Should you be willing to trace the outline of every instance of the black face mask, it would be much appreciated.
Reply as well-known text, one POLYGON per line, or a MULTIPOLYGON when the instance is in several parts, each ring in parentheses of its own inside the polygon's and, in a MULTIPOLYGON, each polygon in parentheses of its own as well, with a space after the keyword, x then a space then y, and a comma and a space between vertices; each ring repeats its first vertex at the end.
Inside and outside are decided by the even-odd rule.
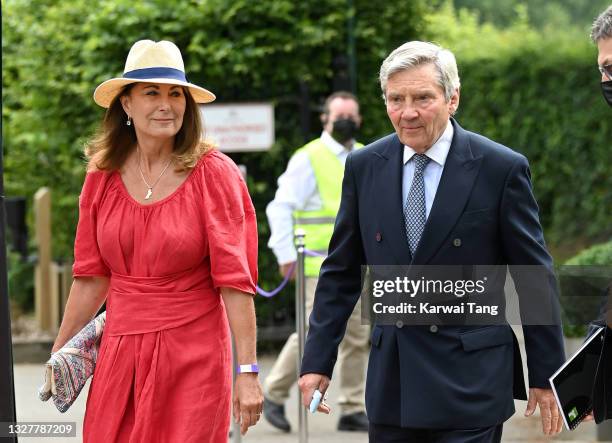
POLYGON ((611 106, 612 106, 612 80, 608 80, 610 81, 601 82, 601 87, 603 95, 607 103, 611 106))
POLYGON ((332 137, 340 143, 344 143, 354 138, 357 132, 358 128, 356 122, 351 119, 340 119, 333 122, 332 137))

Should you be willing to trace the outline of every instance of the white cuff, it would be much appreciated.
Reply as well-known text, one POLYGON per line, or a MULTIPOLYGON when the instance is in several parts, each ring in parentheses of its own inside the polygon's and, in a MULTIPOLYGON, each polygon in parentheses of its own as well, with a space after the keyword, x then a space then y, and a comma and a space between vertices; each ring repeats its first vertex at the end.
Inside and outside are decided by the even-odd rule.
POLYGON ((274 248, 273 251, 277 259, 278 265, 282 265, 290 263, 297 261, 297 252, 294 246, 290 248, 274 248))

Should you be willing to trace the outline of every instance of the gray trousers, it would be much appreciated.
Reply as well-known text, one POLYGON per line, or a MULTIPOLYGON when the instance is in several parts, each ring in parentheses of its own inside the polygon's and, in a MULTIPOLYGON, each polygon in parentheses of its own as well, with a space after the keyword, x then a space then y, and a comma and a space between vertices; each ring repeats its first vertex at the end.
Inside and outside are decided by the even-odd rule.
MULTIPOLYGON (((338 364, 334 378, 334 383, 339 379, 340 396, 338 400, 342 414, 351 414, 357 412, 363 412, 365 408, 364 392, 365 384, 365 370, 367 362, 369 343, 369 326, 361 324, 361 303, 358 302, 348 322, 345 335, 339 347, 338 364)), ((297 371, 298 337, 297 333, 293 333, 287 340, 276 361, 270 373, 264 381, 265 396, 275 403, 283 404, 288 397, 290 389, 297 380, 297 371)), ((305 282, 306 290, 306 318, 308 319, 313 308, 314 296, 318 278, 307 277, 305 282)))

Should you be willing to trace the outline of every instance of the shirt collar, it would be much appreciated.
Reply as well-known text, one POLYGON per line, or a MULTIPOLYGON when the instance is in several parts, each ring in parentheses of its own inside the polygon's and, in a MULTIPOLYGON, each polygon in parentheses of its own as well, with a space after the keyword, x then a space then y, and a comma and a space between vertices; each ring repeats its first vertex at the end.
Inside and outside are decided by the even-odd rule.
MULTIPOLYGON (((327 132, 323 131, 320 138, 323 142, 335 155, 339 155, 346 151, 350 151, 343 145, 338 142, 327 132)), ((351 150, 354 146, 354 141, 352 147, 351 145, 351 150)))
MULTIPOLYGON (((454 129, 450 120, 450 118, 446 128, 439 138, 425 153, 429 158, 438 164, 443 167, 449 152, 454 133, 454 129)), ((405 165, 416 153, 411 147, 404 145, 403 164, 405 165)))

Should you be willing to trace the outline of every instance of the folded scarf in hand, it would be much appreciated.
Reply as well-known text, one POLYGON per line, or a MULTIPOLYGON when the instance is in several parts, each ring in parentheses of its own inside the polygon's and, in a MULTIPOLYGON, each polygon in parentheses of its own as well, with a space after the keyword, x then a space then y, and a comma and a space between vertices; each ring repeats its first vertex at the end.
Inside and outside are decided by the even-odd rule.
POLYGON ((55 405, 60 412, 65 412, 73 404, 89 377, 93 374, 97 357, 100 340, 104 327, 106 316, 106 311, 92 320, 79 332, 73 337, 59 350, 51 355, 45 366, 45 381, 39 390, 39 397, 43 402, 52 397, 55 405))

